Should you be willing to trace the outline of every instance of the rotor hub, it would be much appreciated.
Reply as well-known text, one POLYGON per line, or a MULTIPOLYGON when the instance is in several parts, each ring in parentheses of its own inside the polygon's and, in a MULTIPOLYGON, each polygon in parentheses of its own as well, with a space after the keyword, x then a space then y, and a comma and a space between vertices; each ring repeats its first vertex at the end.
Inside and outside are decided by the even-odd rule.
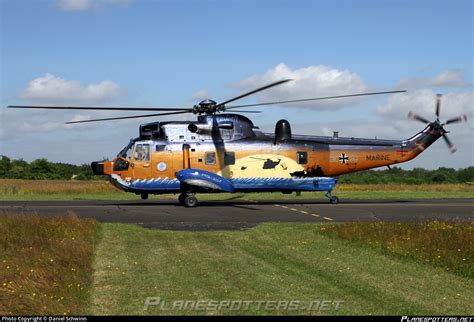
POLYGON ((443 135, 448 132, 444 129, 442 124, 437 120, 432 122, 429 125, 432 133, 435 134, 443 135))
POLYGON ((211 115, 216 113, 217 112, 224 111, 225 107, 222 105, 217 105, 216 101, 209 99, 208 99, 201 101, 198 105, 194 105, 193 109, 193 113, 196 114, 204 114, 211 115))
POLYGON ((202 101, 196 106, 195 107, 195 112, 198 114, 205 114, 210 115, 215 113, 216 105, 217 104, 214 100, 208 99, 202 101))

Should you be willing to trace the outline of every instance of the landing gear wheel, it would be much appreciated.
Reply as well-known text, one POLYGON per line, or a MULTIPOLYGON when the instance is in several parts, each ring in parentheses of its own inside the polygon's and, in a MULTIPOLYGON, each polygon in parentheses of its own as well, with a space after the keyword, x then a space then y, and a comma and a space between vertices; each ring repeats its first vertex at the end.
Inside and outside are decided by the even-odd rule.
POLYGON ((183 198, 183 203, 185 207, 191 207, 189 208, 196 207, 198 202, 197 198, 193 195, 186 195, 184 199, 183 198))
POLYGON ((140 195, 142 200, 147 200, 149 195, 147 194, 149 193, 141 193, 141 195, 140 195))
POLYGON ((331 193, 331 191, 327 191, 325 195, 329 200, 329 201, 331 204, 335 204, 339 203, 339 200, 337 196, 333 196, 331 193))
POLYGON ((338 204, 339 202, 339 198, 336 196, 331 196, 330 201, 331 204, 338 204))

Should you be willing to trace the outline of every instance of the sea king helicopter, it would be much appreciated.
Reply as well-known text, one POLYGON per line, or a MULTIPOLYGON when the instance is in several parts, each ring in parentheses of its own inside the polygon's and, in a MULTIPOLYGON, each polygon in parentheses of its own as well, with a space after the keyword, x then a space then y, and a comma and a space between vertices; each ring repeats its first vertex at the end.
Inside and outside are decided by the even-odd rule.
POLYGON ((456 150, 446 134, 445 125, 467 121, 466 115, 450 119, 443 123, 439 120, 441 94, 436 97, 436 120, 430 121, 412 112, 409 117, 425 124, 425 128, 410 138, 403 140, 393 140, 358 138, 333 136, 294 135, 288 120, 279 120, 276 124, 274 133, 264 133, 248 118, 239 114, 223 112, 236 110, 242 113, 258 113, 262 111, 241 111, 240 108, 362 96, 399 93, 404 91, 393 91, 366 93, 239 105, 227 105, 230 103, 261 91, 287 83, 290 78, 269 84, 220 103, 207 99, 190 108, 97 107, 35 106, 8 106, 12 108, 24 108, 66 110, 140 111, 158 111, 162 113, 74 121, 67 124, 162 116, 190 113, 197 115, 197 121, 153 122, 139 125, 139 137, 130 140, 113 161, 97 161, 90 164, 95 175, 107 175, 118 189, 139 195, 146 200, 150 194, 179 193, 179 202, 186 207, 195 207, 198 202, 195 193, 238 192, 276 192, 289 193, 305 191, 326 191, 326 196, 332 204, 337 204, 340 200, 330 192, 335 188, 339 176, 348 173, 405 162, 414 158, 442 136, 452 153, 456 150))

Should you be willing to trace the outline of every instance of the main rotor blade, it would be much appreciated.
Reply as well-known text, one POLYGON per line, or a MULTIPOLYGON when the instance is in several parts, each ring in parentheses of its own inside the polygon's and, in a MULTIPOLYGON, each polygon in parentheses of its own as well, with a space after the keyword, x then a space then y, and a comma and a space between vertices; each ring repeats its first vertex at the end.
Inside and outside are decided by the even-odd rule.
POLYGON ((70 124, 83 123, 92 122, 103 121, 116 120, 127 119, 138 118, 151 117, 155 116, 172 115, 179 114, 190 113, 190 111, 177 111, 179 112, 160 113, 156 114, 138 115, 132 116, 118 117, 110 118, 94 119, 78 121, 72 121, 64 123, 66 124, 70 124))
POLYGON ((8 108, 12 108, 35 109, 44 109, 67 110, 98 110, 115 111, 119 110, 120 111, 178 111, 191 110, 188 108, 152 108, 130 107, 92 107, 70 106, 72 107, 66 106, 8 106, 8 108))
POLYGON ((467 122, 467 116, 465 115, 463 115, 461 116, 447 120, 443 125, 452 124, 452 123, 467 122))
POLYGON ((427 124, 431 123, 430 121, 412 112, 409 112, 408 117, 412 119, 417 120, 423 123, 427 124))
POLYGON ((438 121, 439 121, 440 111, 440 104, 442 95, 441 94, 437 94, 436 97, 436 114, 435 112, 438 121))
POLYGON ((311 98, 292 100, 281 101, 261 103, 252 104, 238 105, 237 105, 226 107, 226 109, 232 109, 244 107, 248 107, 265 105, 284 104, 289 103, 302 102, 320 100, 340 98, 353 97, 361 96, 376 95, 384 94, 399 93, 406 92, 406 90, 398 90, 396 91, 390 91, 378 92, 364 93, 352 94, 346 95, 332 96, 325 97, 311 98))
POLYGON ((293 79, 284 79, 286 80, 281 80, 270 84, 259 88, 249 92, 245 93, 226 101, 216 105, 219 105, 217 106, 224 105, 231 102, 245 97, 256 93, 270 88, 290 81, 293 79))
POLYGON ((455 147, 449 139, 445 133, 443 136, 442 136, 448 146, 450 153, 452 153, 456 152, 456 148, 455 147))

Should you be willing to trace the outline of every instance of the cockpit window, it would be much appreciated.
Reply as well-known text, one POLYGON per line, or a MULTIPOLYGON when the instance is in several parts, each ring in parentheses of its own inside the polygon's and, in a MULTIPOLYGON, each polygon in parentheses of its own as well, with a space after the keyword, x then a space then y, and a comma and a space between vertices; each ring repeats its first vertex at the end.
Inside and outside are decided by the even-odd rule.
POLYGON ((136 139, 134 140, 132 139, 127 146, 122 149, 118 155, 118 157, 121 157, 129 160, 130 159, 132 154, 132 150, 134 143, 136 139))
POLYGON ((132 152, 132 146, 130 146, 124 153, 122 156, 124 158, 129 160, 131 158, 132 152))
POLYGON ((144 144, 138 143, 135 148, 134 157, 136 161, 149 161, 150 159, 150 145, 148 144, 144 144))

